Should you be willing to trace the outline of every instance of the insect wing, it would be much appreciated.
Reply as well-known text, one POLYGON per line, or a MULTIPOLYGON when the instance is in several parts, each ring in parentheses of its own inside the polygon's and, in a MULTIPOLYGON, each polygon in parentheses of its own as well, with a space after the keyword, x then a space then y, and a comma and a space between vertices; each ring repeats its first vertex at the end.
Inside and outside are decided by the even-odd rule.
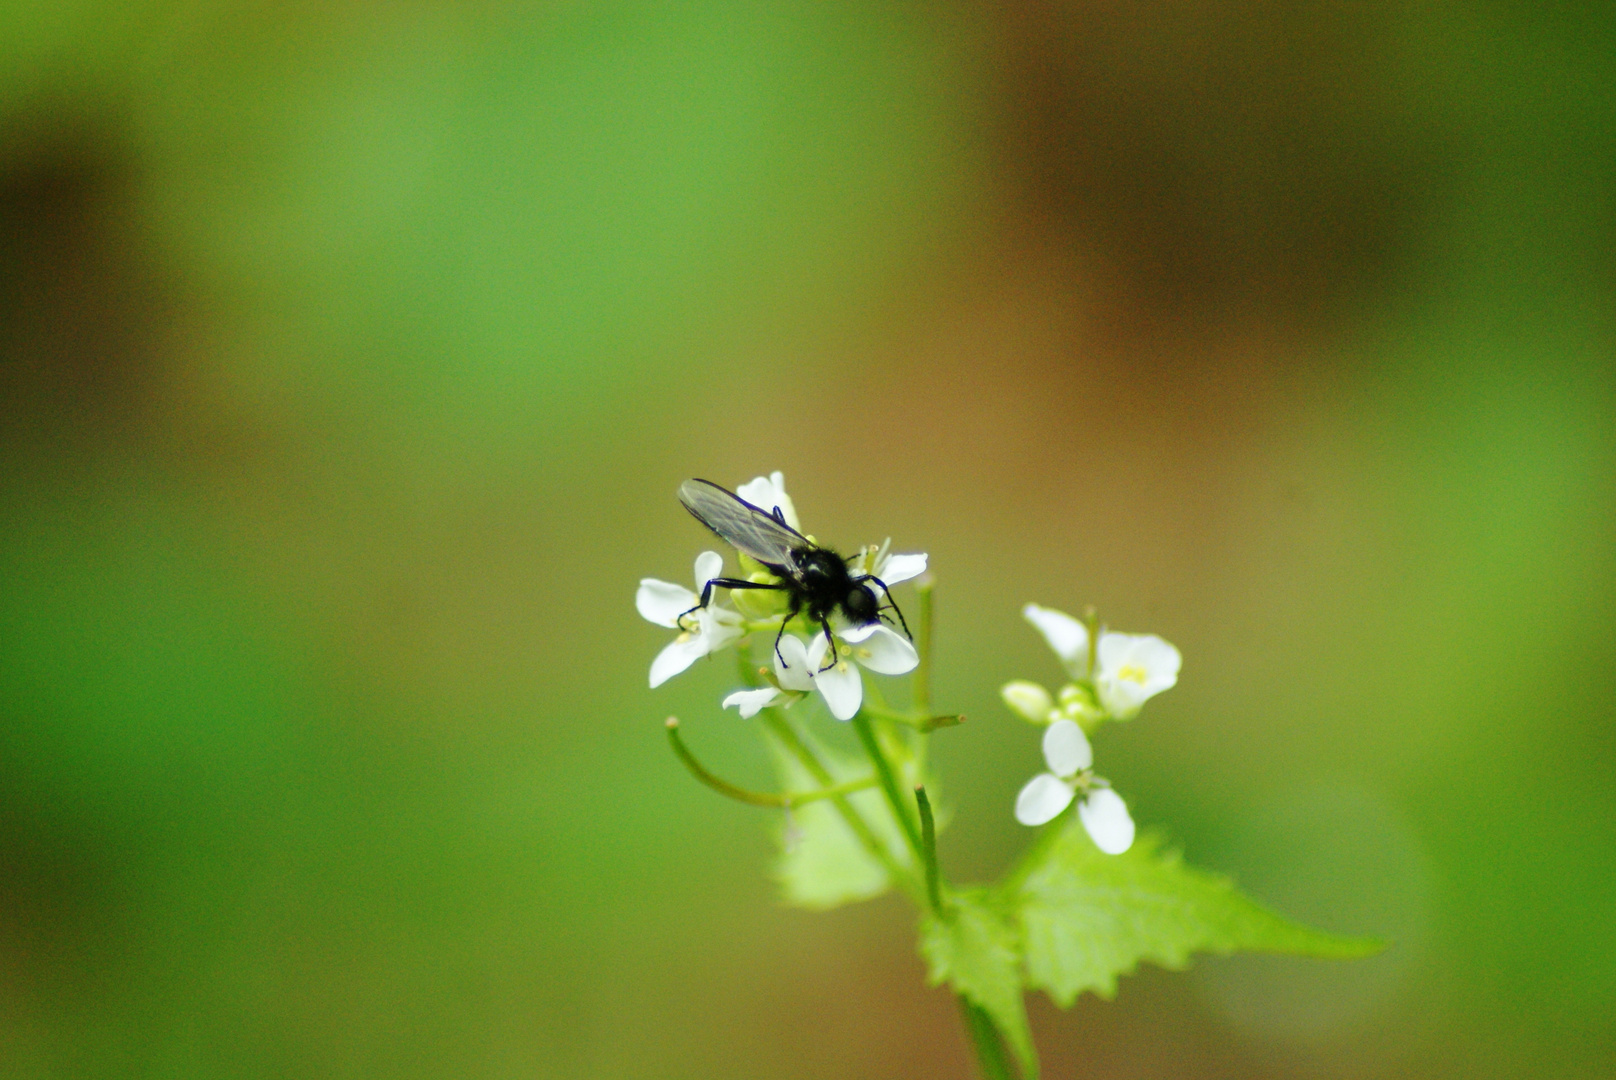
POLYGON ((741 552, 766 565, 787 568, 795 566, 791 551, 812 546, 807 539, 762 509, 709 481, 694 479, 682 483, 678 496, 688 511, 721 538, 741 552))

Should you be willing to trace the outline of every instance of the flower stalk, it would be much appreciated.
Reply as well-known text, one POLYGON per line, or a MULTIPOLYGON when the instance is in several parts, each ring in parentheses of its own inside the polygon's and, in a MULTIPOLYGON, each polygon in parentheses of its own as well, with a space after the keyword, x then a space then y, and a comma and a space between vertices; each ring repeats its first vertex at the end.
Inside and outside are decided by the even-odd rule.
POLYGON ((936 849, 936 836, 934 816, 924 785, 915 785, 915 792, 921 827, 921 842, 928 900, 934 914, 941 916, 943 912, 940 871, 936 849))
MULTIPOLYGON (((1125 925, 1160 937, 1169 956, 1193 949, 1304 951, 1294 926, 1247 939, 1173 937, 1254 926, 1269 915, 1237 907, 1231 890, 1184 871, 1173 857, 1152 861, 1153 840, 1135 847, 1134 823, 1122 798, 1094 768, 1093 735, 1107 723, 1129 721, 1150 698, 1177 683, 1179 651, 1158 636, 1109 631, 1091 607, 1079 618, 1031 603, 1021 613, 1053 650, 1068 679, 1055 691, 1019 678, 1000 688, 1008 711, 1040 729, 1045 769, 1022 786, 1011 810, 1018 821, 1040 829, 1030 847, 996 886, 950 888, 941 873, 928 752, 932 732, 964 723, 962 714, 933 711, 935 598, 926 554, 891 554, 888 544, 868 545, 829 569, 865 606, 829 602, 807 572, 839 557, 803 534, 779 472, 728 491, 701 480, 681 489, 688 510, 740 553, 743 578, 725 576, 721 555, 706 551, 695 561, 693 586, 642 579, 635 603, 645 619, 676 632, 651 664, 653 688, 710 654, 734 647, 742 686, 721 704, 759 720, 785 778, 778 793, 733 785, 705 767, 686 744, 674 716, 664 722, 672 752, 699 783, 742 804, 784 811, 822 801, 829 808, 802 815, 800 829, 789 816, 779 873, 789 899, 813 907, 833 906, 898 887, 922 910, 921 948, 934 982, 951 984, 982 1076, 988 1080, 1035 1080, 1039 1068, 1021 996, 1029 988, 1045 989, 1063 1006, 1084 989, 1104 989, 1142 957, 1117 953, 1114 968, 1090 971, 1107 953, 1086 944, 1094 925, 1125 925), (786 711, 799 705, 850 725, 869 770, 814 735, 813 717, 786 711), (909 677, 907 708, 891 707, 876 675, 909 677), (1162 890, 1182 904, 1208 906, 1198 919, 1160 918, 1162 890), (905 623, 888 586, 913 582, 912 622, 905 623), (1112 858, 1101 890, 1076 887, 1090 868, 1112 858), (1140 874, 1148 886, 1140 907, 1121 884, 1140 874), (694 507, 685 494, 690 485, 721 493, 694 507), (1062 933, 1033 935, 1029 928, 1054 922, 1062 933)), ((1325 955, 1351 955, 1367 946, 1322 935, 1305 945, 1325 955)))
POLYGON ((723 780, 705 768, 688 748, 679 733, 679 723, 676 717, 669 717, 664 725, 674 752, 695 778, 706 786, 731 799, 750 805, 776 809, 787 809, 872 788, 879 782, 876 776, 871 776, 804 792, 766 793, 744 789, 723 780))

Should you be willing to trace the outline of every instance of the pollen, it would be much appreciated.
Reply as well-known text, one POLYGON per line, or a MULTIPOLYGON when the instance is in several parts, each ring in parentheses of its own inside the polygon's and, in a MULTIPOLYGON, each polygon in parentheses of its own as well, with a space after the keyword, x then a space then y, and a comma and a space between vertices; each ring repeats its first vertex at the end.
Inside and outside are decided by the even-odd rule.
POLYGON ((1148 675, 1145 669, 1136 665, 1124 665, 1117 672, 1117 679, 1132 681, 1142 686, 1146 683, 1148 675))

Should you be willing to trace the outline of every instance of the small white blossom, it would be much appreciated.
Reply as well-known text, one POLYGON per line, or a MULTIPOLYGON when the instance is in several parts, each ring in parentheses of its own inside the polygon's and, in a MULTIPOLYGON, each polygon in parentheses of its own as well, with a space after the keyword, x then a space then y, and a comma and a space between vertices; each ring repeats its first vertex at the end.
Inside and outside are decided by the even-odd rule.
POLYGON ((1095 688, 1101 704, 1115 719, 1127 719, 1137 714, 1144 702, 1154 695, 1175 686, 1181 665, 1181 655, 1175 647, 1156 635, 1138 635, 1107 632, 1101 635, 1098 643, 1095 688))
POLYGON ((780 637, 774 663, 777 687, 735 692, 724 699, 723 706, 736 706, 744 718, 775 704, 788 704, 811 691, 819 691, 832 715, 839 720, 850 720, 862 706, 862 682, 859 665, 882 674, 904 674, 918 665, 918 655, 912 644, 900 635, 877 623, 838 632, 837 663, 826 667, 830 644, 821 632, 807 643, 792 633, 780 637))
MULTIPOLYGON (((1099 707, 1114 719, 1125 720, 1137 715, 1144 701, 1176 684, 1182 657, 1176 648, 1158 636, 1120 633, 1102 630, 1095 645, 1095 669, 1091 675, 1099 707)), ((1028 603, 1023 610, 1024 617, 1042 634, 1075 681, 1089 679, 1089 633, 1086 625, 1064 612, 1028 603)), ((1060 705, 1064 715, 1080 720, 1093 714, 1093 703, 1085 700, 1086 692, 1080 687, 1063 688, 1060 705)))
POLYGON ((890 552, 890 537, 878 548, 869 545, 848 560, 849 568, 855 576, 868 575, 877 579, 888 587, 918 577, 928 569, 928 554, 922 553, 894 554, 890 552))
POLYGON ((1081 789, 1087 793, 1078 810, 1080 820, 1098 848, 1108 854, 1122 854, 1132 845, 1135 829, 1124 802, 1105 782, 1089 773, 1092 763, 1092 749, 1081 728, 1073 720, 1059 719, 1049 725, 1041 742, 1048 770, 1034 777, 1019 792, 1015 806, 1015 816, 1022 824, 1033 826, 1045 824, 1066 810, 1081 789))
POLYGON ((750 718, 763 709, 777 705, 789 706, 813 691, 814 685, 809 650, 802 640, 794 635, 784 635, 778 641, 773 660, 775 685, 757 689, 736 691, 723 699, 722 708, 736 707, 743 718, 750 718))
POLYGON ((778 507, 787 525, 794 530, 801 532, 800 524, 792 501, 785 491, 782 471, 775 471, 766 477, 760 476, 747 483, 738 486, 735 493, 742 499, 771 514, 778 507))
POLYGON ((742 618, 738 613, 711 603, 705 608, 699 607, 701 591, 711 579, 722 575, 722 558, 717 552, 705 551, 695 559, 696 592, 675 584, 647 578, 641 580, 636 596, 636 608, 644 618, 659 625, 680 630, 679 636, 656 656, 650 668, 650 687, 655 688, 702 657, 723 648, 743 635, 742 618))

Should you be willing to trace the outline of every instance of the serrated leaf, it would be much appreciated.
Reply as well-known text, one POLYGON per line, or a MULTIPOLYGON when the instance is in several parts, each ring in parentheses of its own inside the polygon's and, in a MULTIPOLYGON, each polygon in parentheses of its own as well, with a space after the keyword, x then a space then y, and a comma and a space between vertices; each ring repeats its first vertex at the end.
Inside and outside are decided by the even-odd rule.
POLYGON ((992 894, 984 890, 964 890, 955 894, 944 917, 927 914, 921 925, 920 950, 928 965, 930 982, 935 985, 945 982, 989 1014, 998 1026, 1019 1063, 1024 1078, 1036 1078, 1038 1065, 1025 1010, 1018 933, 1011 916, 996 905, 992 894))
POLYGON ((1343 958, 1365 956, 1381 949, 1380 941, 1327 934, 1285 919, 1240 893, 1227 878, 1185 865, 1176 852, 1162 849, 1158 839, 1142 836, 1127 853, 1115 857, 1099 851, 1076 820, 1069 822, 1005 900, 1018 916, 1023 942, 1028 986, 1045 989, 1060 1006, 1067 1007, 1086 989, 1106 999, 1115 995, 1117 975, 1131 973, 1142 960, 1171 969, 1182 969, 1195 951, 1222 954, 1248 950, 1343 958))
MULTIPOLYGON (((821 800, 791 809, 780 835, 781 851, 773 870, 786 903, 812 909, 826 909, 880 895, 893 885, 887 869, 868 852, 831 800, 821 800)), ((900 867, 909 865, 909 851, 880 791, 871 789, 847 797, 900 867)), ((808 791, 819 787, 817 780, 773 738, 769 740, 783 787, 789 791, 808 791)), ((837 783, 869 775, 869 765, 818 746, 815 752, 837 783)))

